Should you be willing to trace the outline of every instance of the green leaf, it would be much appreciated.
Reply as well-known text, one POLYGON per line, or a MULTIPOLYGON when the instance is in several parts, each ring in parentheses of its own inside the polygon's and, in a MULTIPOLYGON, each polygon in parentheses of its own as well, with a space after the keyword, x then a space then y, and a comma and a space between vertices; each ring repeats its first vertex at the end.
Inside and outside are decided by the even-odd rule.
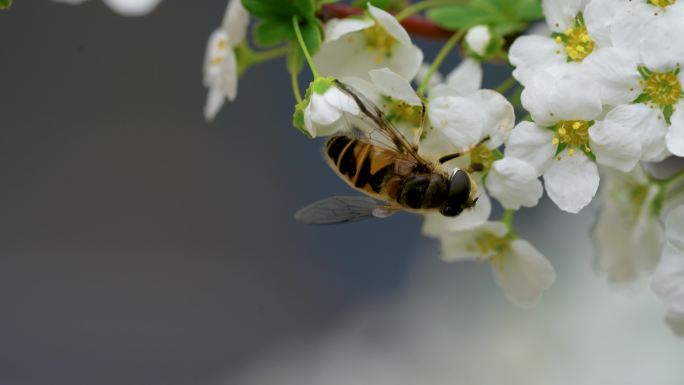
POLYGON ((8 9, 12 4, 12 0, 0 0, 0 9, 8 9))
POLYGON ((438 7, 430 9, 427 13, 427 17, 438 25, 446 29, 453 30, 468 28, 478 25, 485 24, 495 24, 502 19, 501 15, 494 10, 494 12, 490 9, 484 8, 477 6, 478 2, 468 5, 455 5, 438 7))
POLYGON ((313 19, 315 15, 315 5, 313 0, 294 0, 294 7, 298 10, 300 15, 307 19, 313 19))
POLYGON ((673 113, 673 107, 672 105, 668 105, 663 108, 663 113, 665 120, 668 124, 671 124, 671 117, 673 113))
POLYGON ((267 19, 259 22, 254 29, 254 39, 257 44, 264 46, 272 46, 283 42, 283 41, 295 38, 295 33, 291 21, 287 19, 267 19))
POLYGON ((315 10, 313 0, 241 0, 245 8, 253 15, 262 19, 283 19, 290 18, 294 15, 299 15, 306 19, 313 19, 315 10))
POLYGON ((519 0, 518 3, 517 18, 521 20, 526 21, 541 19, 544 17, 542 8, 540 0, 519 0))

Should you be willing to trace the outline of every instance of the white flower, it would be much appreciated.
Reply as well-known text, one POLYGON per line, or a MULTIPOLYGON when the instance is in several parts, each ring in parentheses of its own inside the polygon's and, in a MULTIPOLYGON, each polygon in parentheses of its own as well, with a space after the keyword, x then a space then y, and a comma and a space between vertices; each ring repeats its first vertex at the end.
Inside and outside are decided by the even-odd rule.
POLYGON ((370 16, 362 19, 349 18, 345 19, 333 19, 325 24, 325 39, 319 51, 313 58, 316 67, 322 75, 342 78, 351 76, 368 79, 368 71, 386 67, 408 80, 413 79, 422 63, 423 55, 421 50, 416 46, 412 44, 408 34, 395 18, 390 14, 369 4, 368 9, 370 16))
POLYGON ((242 5, 241 0, 229 0, 221 27, 214 31, 209 38, 205 55, 203 85, 209 89, 204 109, 205 120, 212 121, 224 103, 226 99, 233 101, 237 95, 238 79, 238 67, 234 49, 244 39, 249 21, 249 15, 242 5))
POLYGON ((539 175, 543 175, 548 196, 562 209, 575 214, 590 202, 598 189, 599 176, 597 167, 587 154, 593 155, 598 163, 627 172, 635 166, 641 156, 641 145, 627 128, 608 122, 596 121, 602 111, 602 105, 596 85, 588 77, 578 74, 547 70, 539 72, 522 94, 522 105, 530 112, 536 123, 521 122, 513 130, 506 145, 506 155, 526 161, 535 166, 539 175))
POLYGON ((487 48, 491 41, 492 36, 488 27, 484 25, 479 25, 469 29, 465 36, 465 41, 468 47, 474 52, 478 55, 484 56, 487 48))
POLYGON ((652 288, 655 293, 668 307, 670 311, 684 315, 684 206, 679 206, 673 210, 667 217, 665 226, 666 232, 666 244, 663 250, 662 258, 654 274, 652 282, 652 288))
POLYGON ((602 45, 609 45, 609 42, 595 39, 603 35, 605 20, 613 16, 606 7, 590 6, 585 6, 587 2, 583 0, 543 0, 542 4, 547 24, 553 36, 544 36, 532 35, 522 36, 515 40, 509 51, 509 59, 516 68, 513 72, 514 77, 525 86, 540 71, 553 66, 566 66, 579 71, 581 62, 602 45))
POLYGON ((332 85, 323 90, 317 90, 316 86, 312 84, 313 90, 309 102, 304 111, 304 125, 311 137, 324 136, 332 135, 339 131, 347 128, 343 118, 344 114, 359 115, 360 111, 358 106, 352 97, 348 95, 336 87, 332 85))
POLYGON ((496 282, 503 290, 507 298, 513 303, 522 307, 530 307, 536 305, 545 290, 549 288, 555 280, 555 270, 547 259, 527 241, 520 239, 514 239, 509 236, 506 225, 500 222, 487 222, 475 228, 458 231, 443 231, 438 235, 441 242, 443 259, 447 261, 475 260, 484 260, 490 263, 496 282))
POLYGON ((630 282, 637 278, 641 271, 650 271, 659 261, 664 239, 664 230, 654 205, 658 194, 658 187, 652 184, 641 167, 637 167, 631 172, 626 174, 608 169, 604 170, 604 182, 601 195, 601 208, 593 232, 597 269, 606 274, 610 283, 623 283, 630 282))
POLYGON ((604 72, 602 84, 603 89, 613 88, 612 93, 618 96, 622 94, 622 98, 613 98, 610 103, 617 106, 606 118, 634 132, 643 145, 643 160, 652 161, 660 161, 671 153, 684 157, 684 88, 684 75, 679 71, 684 63, 684 25, 680 22, 684 16, 684 8, 680 7, 679 11, 667 7, 668 13, 656 18, 653 13, 658 13, 657 8, 652 5, 643 4, 637 8, 647 8, 652 11, 638 18, 646 25, 633 26, 631 22, 626 26, 620 25, 623 30, 639 28, 640 34, 634 46, 638 47, 639 59, 638 63, 609 65, 608 60, 597 60, 596 68, 604 72), (636 104, 630 103, 640 94, 636 104), (628 87, 631 92, 624 92, 628 87))
MULTIPOLYGON (((417 72, 417 73, 413 79, 413 81, 417 88, 420 84, 428 73, 430 67, 430 63, 426 63, 421 64, 417 72)), ((438 85, 443 83, 444 81, 443 75, 437 70, 433 74, 429 81, 427 89, 430 89, 438 85)))
MULTIPOLYGON (((161 1, 162 0, 102 0, 106 5, 114 11, 125 16, 140 16, 145 15, 154 10, 161 1)), ((53 0, 53 1, 75 5, 83 3, 88 0, 53 0)))

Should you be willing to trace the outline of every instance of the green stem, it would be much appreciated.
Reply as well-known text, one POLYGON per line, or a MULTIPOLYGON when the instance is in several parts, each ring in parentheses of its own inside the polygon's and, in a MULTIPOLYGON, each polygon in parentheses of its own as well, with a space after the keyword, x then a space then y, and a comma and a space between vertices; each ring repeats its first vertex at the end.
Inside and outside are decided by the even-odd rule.
POLYGON ((680 183, 684 181, 684 169, 683 169, 674 174, 665 180, 666 187, 670 187, 675 186, 680 183))
POLYGON ((299 86, 298 79, 298 75, 293 70, 291 73, 290 71, 291 79, 291 84, 293 92, 295 98, 297 103, 300 103, 302 100, 302 98, 299 86))
POLYGON ((666 191, 671 187, 676 185, 684 181, 684 169, 679 171, 667 178, 663 179, 658 179, 648 173, 648 177, 652 183, 658 185, 661 190, 666 191))
POLYGON ((517 238, 517 233, 515 230, 513 222, 514 211, 511 209, 506 209, 501 219, 501 222, 505 224, 508 230, 508 234, 507 235, 512 238, 517 238))
POLYGON ((422 11, 429 8, 442 5, 462 4, 467 1, 461 0, 426 0, 419 2, 415 3, 408 6, 396 14, 395 17, 399 22, 410 16, 414 14, 422 11))
POLYGON ((517 84, 516 79, 511 76, 509 76, 509 77, 500 83, 494 90, 502 94, 506 93, 509 90, 515 85, 517 84))
POLYGON ((254 52, 252 56, 252 60, 254 64, 270 60, 284 56, 288 53, 290 47, 286 45, 269 50, 254 52))
POLYGON ((292 15, 292 22, 297 38, 299 44, 303 52, 315 80, 320 77, 320 76, 314 64, 305 42, 304 41, 299 25, 298 15, 292 15))
POLYGON ((448 54, 457 44, 463 37, 467 30, 460 30, 452 35, 447 41, 439 52, 435 59, 430 66, 427 73, 423 79, 417 91, 418 95, 423 95, 428 85, 431 78, 437 70, 448 54))

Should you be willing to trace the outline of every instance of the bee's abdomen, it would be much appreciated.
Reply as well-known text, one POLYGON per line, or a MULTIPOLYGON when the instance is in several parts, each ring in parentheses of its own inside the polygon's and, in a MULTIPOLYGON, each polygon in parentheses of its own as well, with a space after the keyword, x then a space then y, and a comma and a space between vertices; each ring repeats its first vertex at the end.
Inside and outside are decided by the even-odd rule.
POLYGON ((330 160, 338 171, 352 186, 377 194, 382 193, 385 181, 392 169, 392 159, 388 157, 385 151, 377 148, 370 144, 344 136, 335 136, 328 141, 326 147, 326 153, 330 160))

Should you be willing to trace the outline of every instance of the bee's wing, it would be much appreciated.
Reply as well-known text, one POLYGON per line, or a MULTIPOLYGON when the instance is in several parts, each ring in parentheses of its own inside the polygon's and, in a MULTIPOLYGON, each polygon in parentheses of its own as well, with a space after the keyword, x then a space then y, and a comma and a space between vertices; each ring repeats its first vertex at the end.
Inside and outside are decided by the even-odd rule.
POLYGON ((295 213, 294 218, 299 221, 308 224, 332 224, 348 222, 372 218, 385 218, 395 213, 398 209, 390 206, 385 203, 380 203, 368 197, 354 196, 333 196, 315 202, 301 209, 295 213))
POLYGON ((389 149, 400 154, 407 155, 419 163, 426 163, 426 161, 418 154, 416 150, 387 118, 380 108, 353 87, 351 85, 336 81, 339 88, 353 99, 363 114, 358 121, 351 123, 348 122, 348 129, 345 135, 361 140, 379 147, 389 149))

